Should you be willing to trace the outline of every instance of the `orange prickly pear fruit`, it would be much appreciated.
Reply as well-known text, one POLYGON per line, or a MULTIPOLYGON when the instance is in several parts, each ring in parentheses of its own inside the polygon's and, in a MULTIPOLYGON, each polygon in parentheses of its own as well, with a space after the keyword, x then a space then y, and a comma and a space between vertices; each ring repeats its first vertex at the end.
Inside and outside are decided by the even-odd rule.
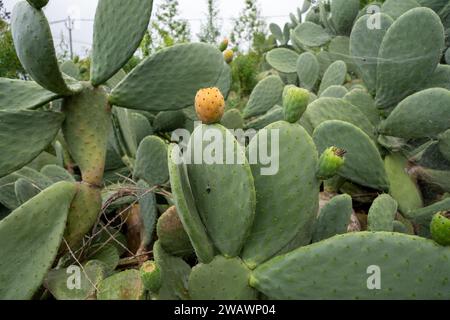
POLYGON ((227 64, 230 64, 233 60, 234 56, 234 52, 231 50, 225 50, 224 53, 224 58, 227 64))
POLYGON ((224 97, 218 88, 214 87, 212 88, 205 88, 198 91, 195 100, 195 107, 198 118, 205 124, 219 123, 224 113, 225 103, 224 97))

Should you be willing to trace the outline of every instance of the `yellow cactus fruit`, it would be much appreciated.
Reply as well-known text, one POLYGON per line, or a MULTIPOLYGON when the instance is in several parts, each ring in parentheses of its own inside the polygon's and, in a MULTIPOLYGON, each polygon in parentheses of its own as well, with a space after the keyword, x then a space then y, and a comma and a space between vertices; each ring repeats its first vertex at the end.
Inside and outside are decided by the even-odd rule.
POLYGON ((225 101, 223 96, 219 89, 214 87, 215 88, 205 88, 198 91, 195 100, 195 107, 198 118, 205 124, 219 123, 224 113, 225 101))
POLYGON ((234 52, 231 50, 225 50, 224 53, 224 58, 226 62, 226 63, 230 64, 233 60, 234 56, 234 52))

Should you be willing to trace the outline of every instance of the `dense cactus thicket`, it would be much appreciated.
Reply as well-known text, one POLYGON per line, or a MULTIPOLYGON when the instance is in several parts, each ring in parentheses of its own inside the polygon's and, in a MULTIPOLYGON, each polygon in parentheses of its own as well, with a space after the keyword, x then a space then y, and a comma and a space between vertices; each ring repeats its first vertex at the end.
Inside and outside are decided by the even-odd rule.
POLYGON ((9 299, 291 299, 450 299, 450 14, 448 0, 400 0, 372 1, 344 0, 304 2, 284 27, 269 25, 278 46, 264 56, 271 69, 264 72, 243 110, 226 107, 226 102, 230 89, 233 54, 226 39, 218 47, 201 43, 175 45, 146 58, 128 74, 122 68, 134 54, 146 32, 152 11, 152 0, 99 0, 95 18, 90 81, 82 81, 80 66, 72 61, 58 64, 49 25, 42 9, 49 1, 20 1, 12 11, 11 28, 18 57, 32 81, 0 79, 0 299, 9 299), (226 154, 231 149, 237 162, 188 161, 189 155, 211 153, 211 145, 200 138, 206 133, 213 139, 227 142, 211 154, 226 154), (277 170, 268 174, 267 164, 252 159, 262 146, 276 151, 277 170), (256 134, 248 139, 239 139, 232 129, 251 130, 256 134), (381 285, 369 285, 373 270, 381 274, 381 285), (173 142, 179 128, 189 133, 178 145, 173 142))

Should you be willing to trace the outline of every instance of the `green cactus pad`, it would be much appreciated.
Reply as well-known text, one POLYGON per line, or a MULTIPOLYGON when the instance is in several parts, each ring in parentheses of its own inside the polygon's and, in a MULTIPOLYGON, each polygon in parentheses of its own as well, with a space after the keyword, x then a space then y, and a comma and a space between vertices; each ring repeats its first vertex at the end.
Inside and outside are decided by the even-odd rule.
POLYGON ((192 155, 192 159, 187 164, 187 171, 195 202, 203 222, 213 242, 223 255, 233 257, 239 254, 248 235, 254 219, 256 200, 253 177, 243 148, 226 128, 220 125, 202 125, 197 127, 192 135, 187 148, 192 155), (195 164, 195 153, 207 156, 200 164, 195 164), (203 135, 210 135, 218 143, 210 145, 206 137, 202 139, 203 135), (213 153, 217 155, 223 155, 223 161, 216 162, 213 153))
POLYGON ((333 0, 331 3, 331 21, 334 27, 338 34, 346 35, 350 34, 351 29, 354 21, 359 12, 360 6, 360 0, 333 0))
POLYGON ((398 204, 390 195, 384 194, 377 197, 374 201, 372 205, 369 210, 368 217, 368 230, 373 231, 382 231, 393 232, 393 223, 397 212, 398 204))
POLYGON ((346 78, 347 72, 347 67, 344 61, 339 60, 332 63, 325 72, 323 76, 322 80, 318 94, 319 96, 329 87, 333 85, 340 85, 344 84, 346 78))
MULTIPOLYGON (((37 83, 46 89, 55 93, 63 95, 68 95, 73 94, 72 90, 67 86, 59 69, 50 28, 47 20, 42 10, 38 10, 25 1, 22 1, 17 3, 13 10, 11 21, 11 29, 17 54, 21 62, 25 69, 37 83)), ((80 88, 74 88, 75 91, 80 88)))
POLYGON ((222 53, 213 46, 203 43, 179 44, 162 50, 145 60, 132 71, 112 92, 110 96, 111 103, 118 106, 149 111, 177 110, 192 105, 197 91, 202 88, 214 86, 222 72, 224 63, 222 53))
POLYGON ((145 291, 143 283, 141 279, 139 270, 129 269, 116 274, 101 281, 98 287, 97 300, 143 300, 145 291))
POLYGON ((166 252, 172 255, 180 257, 187 257, 191 255, 194 251, 190 242, 189 237, 186 232, 179 217, 175 206, 172 206, 159 217, 158 222, 156 228, 159 242, 166 252))
POLYGON ((446 50, 445 55, 445 60, 447 64, 450 64, 450 48, 446 50))
POLYGON ((332 39, 328 46, 329 55, 332 61, 342 60, 347 64, 348 72, 352 74, 359 75, 358 70, 354 62, 353 58, 350 54, 350 38, 347 36, 337 36, 332 39))
POLYGON ((416 209, 423 207, 423 200, 419 189, 412 177, 407 174, 407 160, 401 154, 391 154, 386 156, 384 160, 386 172, 390 183, 390 194, 398 203, 399 210, 404 214, 416 209))
POLYGON ((407 226, 403 223, 399 221, 395 220, 394 222, 393 220, 393 232, 407 234, 409 234, 407 226))
POLYGON ((444 7, 447 3, 447 1, 443 0, 416 0, 418 4, 419 3, 422 6, 430 8, 436 12, 438 12, 444 8, 444 7))
POLYGON ((419 7, 421 5, 414 0, 386 0, 383 4, 380 11, 388 15, 393 19, 395 20, 401 16, 403 14, 409 10, 419 7))
POLYGON ((336 235, 346 233, 348 226, 350 223, 350 219, 353 212, 352 205, 352 199, 349 195, 345 194, 343 195, 335 196, 320 210, 320 214, 316 222, 313 235, 313 242, 318 242, 336 235))
POLYGON ((270 66, 280 72, 285 73, 296 73, 296 63, 299 56, 295 51, 285 48, 277 48, 267 52, 266 59, 270 66))
POLYGON ((153 0, 135 0, 131 1, 123 0, 100 0, 98 4, 95 18, 91 70, 91 81, 94 87, 104 83, 123 67, 133 55, 140 44, 148 27, 153 5, 153 0))
POLYGON ((237 109, 232 109, 225 112, 225 113, 221 120, 221 124, 228 129, 242 129, 244 126, 244 119, 242 113, 237 109))
POLYGON ((430 224, 434 215, 439 212, 444 211, 450 211, 450 198, 445 198, 445 199, 423 208, 420 208, 409 212, 404 216, 414 222, 418 227, 418 235, 426 237, 431 237, 430 228, 430 224))
POLYGON ((47 177, 54 183, 56 183, 62 181, 75 182, 74 178, 68 171, 61 167, 56 165, 47 165, 42 168, 40 172, 47 177))
POLYGON ((324 98, 320 98, 309 105, 303 117, 311 124, 313 128, 317 128, 322 122, 330 120, 341 120, 350 123, 364 131, 369 137, 373 138, 374 136, 375 129, 365 115, 356 107, 342 99, 332 98, 324 98))
POLYGON ((151 188, 147 183, 141 180, 136 184, 139 189, 138 196, 139 202, 140 216, 143 223, 144 231, 142 236, 141 243, 145 246, 150 245, 153 239, 155 228, 157 216, 157 206, 155 194, 154 192, 150 192, 151 188))
POLYGON ((422 181, 423 181, 431 185, 436 186, 443 190, 445 192, 450 192, 450 171, 448 170, 439 170, 424 168, 419 168, 417 171, 422 181))
POLYGON ((73 61, 69 60, 66 61, 60 65, 60 69, 62 72, 64 74, 78 81, 81 81, 82 79, 80 71, 80 69, 73 61))
MULTIPOLYGON (((279 153, 278 157, 279 169, 274 175, 262 175, 262 169, 269 167, 259 162, 251 166, 254 177, 257 197, 257 203, 255 220, 250 237, 246 242, 242 255, 243 259, 251 269, 270 258, 284 247, 298 235, 301 235, 301 243, 306 245, 310 242, 313 230, 313 224, 318 209, 319 189, 319 182, 315 175, 318 162, 318 155, 312 139, 300 125, 280 121, 266 127, 268 153, 271 149, 272 136, 276 137, 274 130, 278 130, 279 142, 279 153)), ((246 154, 256 153, 258 149, 258 141, 264 133, 260 131, 251 141, 246 154)))
POLYGON ((187 175, 185 165, 182 164, 182 157, 179 153, 179 147, 173 144, 169 146, 168 153, 168 159, 170 180, 172 191, 179 216, 183 224, 185 230, 189 236, 197 256, 200 262, 207 263, 213 259, 214 255, 214 248, 207 234, 196 207, 187 175))
POLYGON ((440 60, 444 45, 444 30, 441 22, 439 16, 430 9, 421 7, 410 10, 397 19, 388 30, 384 37, 380 48, 377 72, 377 87, 376 104, 381 108, 392 106, 415 91, 423 85, 434 72, 440 60), (411 34, 417 35, 411 38, 411 34))
POLYGON ((295 28, 292 32, 292 38, 294 39, 303 45, 309 47, 319 47, 327 43, 331 40, 331 36, 319 25, 308 21, 301 24, 295 28))
POLYGON ((300 85, 308 90, 312 90, 317 82, 319 77, 320 67, 319 63, 315 55, 309 52, 305 52, 298 57, 297 64, 297 73, 300 80, 300 85))
POLYGON ((346 150, 345 163, 339 172, 340 176, 367 187, 388 191, 389 189, 389 184, 382 159, 376 146, 372 140, 362 130, 351 124, 346 122, 335 120, 324 122, 318 126, 314 132, 313 137, 319 152, 322 152, 329 147, 334 146, 346 150))
POLYGON ((63 107, 63 111, 66 117, 63 127, 63 133, 72 157, 78 165, 82 173, 83 181, 91 184, 98 185, 102 184, 103 173, 105 165, 108 138, 111 128, 111 108, 107 102, 105 89, 101 87, 97 88, 93 88, 89 84, 85 84, 85 88, 82 93, 64 100, 63 107))
POLYGON ((439 136, 439 142, 438 146, 441 153, 445 158, 448 161, 450 161, 450 129, 449 129, 439 136))
POLYGON ((285 40, 284 37, 283 32, 280 27, 276 24, 275 23, 271 23, 269 26, 269 29, 272 34, 276 39, 279 42, 284 45, 285 44, 285 40))
POLYGON ((0 110, 10 110, 33 109, 41 106, 60 97, 59 95, 46 90, 34 82, 2 78, 0 78, 0 110))
POLYGON ((441 299, 448 300, 450 296, 450 248, 440 247, 432 241, 417 237, 395 233, 379 232, 360 232, 337 236, 310 246, 301 248, 283 256, 279 256, 258 267, 253 273, 250 281, 251 285, 272 299, 441 299), (373 270, 379 270, 381 274, 381 289, 373 289, 376 275, 373 270))
MULTIPOLYGON (((102 204, 100 190, 83 183, 79 184, 79 189, 71 205, 67 221, 67 226, 64 235, 64 237, 68 245, 72 248, 76 247, 83 239, 83 238, 92 228, 97 220, 101 210, 102 204)), ((61 249, 67 250, 65 244, 61 249)))
POLYGON ((0 150, 3 150, 0 154, 0 178, 22 167, 30 162, 40 154, 55 138, 59 130, 64 119, 62 114, 53 112, 35 111, 24 110, 22 111, 0 111, 0 150))
POLYGON ((23 178, 19 178, 14 184, 14 188, 16 197, 20 205, 26 202, 38 194, 41 190, 39 187, 28 180, 23 178))
POLYGON ((441 212, 434 215, 431 224, 430 228, 433 240, 441 245, 446 246, 450 246, 450 221, 448 212, 441 212))
POLYGON ((337 85, 331 85, 321 93, 320 97, 340 98, 344 98, 344 97, 348 92, 347 88, 343 87, 345 86, 337 85))
POLYGON ((49 179, 37 171, 28 167, 23 167, 23 168, 15 172, 0 179, 0 202, 6 207, 11 210, 16 209, 20 204, 16 198, 15 189, 15 182, 19 179, 24 179, 36 186, 41 190, 45 189, 53 183, 49 179))
POLYGON ((382 13, 376 16, 370 15, 365 15, 359 18, 353 27, 350 38, 350 52, 365 84, 368 88, 370 92, 375 92, 377 83, 377 74, 378 58, 381 44, 387 31, 393 23, 393 19, 387 15, 382 13), (377 21, 373 19, 379 19, 379 21, 381 28, 371 28, 376 26, 372 24, 377 21))
POLYGON ((154 128, 156 132, 170 132, 183 127, 186 120, 185 114, 183 110, 175 110, 173 111, 163 111, 158 113, 154 121, 154 128))
POLYGON ((233 258, 229 259, 222 256, 216 256, 213 261, 208 264, 199 264, 193 268, 189 278, 189 291, 191 299, 196 300, 256 300, 257 295, 257 291, 252 288, 248 284, 251 272, 239 258, 233 258))
POLYGON ((46 276, 44 283, 45 286, 56 300, 85 300, 95 298, 96 288, 105 276, 103 263, 96 260, 91 260, 81 267, 76 265, 66 268, 50 270, 46 276), (77 284, 75 279, 78 275, 78 271, 80 277, 79 288, 75 286, 77 284), (74 285, 74 287, 68 287, 68 283, 74 285))
POLYGON ((431 137, 439 134, 450 128, 450 91, 440 88, 433 88, 421 91, 410 96, 403 100, 394 110, 385 121, 381 123, 380 130, 381 134, 409 139, 412 138, 431 137))
POLYGON ((90 246, 87 251, 86 256, 89 260, 93 260, 97 261, 102 262, 104 271, 106 276, 112 274, 118 265, 120 257, 119 256, 119 252, 114 243, 101 243, 95 244, 90 246))
POLYGON ((156 136, 149 136, 143 140, 139 146, 136 158, 133 176, 136 180, 142 179, 147 182, 150 186, 161 185, 169 181, 169 176, 167 162, 167 144, 160 138, 156 136))
POLYGON ((434 73, 429 80, 422 89, 433 88, 443 88, 449 90, 450 90, 450 65, 439 64, 436 69, 434 73))
POLYGON ((265 114, 259 117, 248 122, 245 126, 246 129, 252 128, 251 129, 259 130, 265 127, 270 124, 284 119, 284 111, 282 107, 277 105, 276 105, 265 114))
POLYGON ((284 85, 282 81, 279 76, 269 76, 258 83, 251 93, 249 100, 243 112, 244 118, 248 118, 260 115, 265 113, 269 110, 276 105, 281 103, 282 96, 284 85))
POLYGON ((360 111, 364 113, 370 122, 375 126, 380 122, 380 116, 375 104, 374 100, 371 95, 362 89, 354 89, 344 96, 344 99, 360 109, 360 111))
POLYGON ((77 187, 74 183, 61 182, 47 189, 14 211, 0 222, 0 254, 2 258, 0 262, 0 299, 30 299, 41 284, 47 272, 50 268, 56 256, 58 248, 62 239, 70 204, 76 192, 77 187))
POLYGON ((116 139, 119 143, 122 152, 129 157, 134 158, 136 157, 137 147, 138 149, 137 139, 135 129, 133 125, 132 116, 133 111, 123 108, 113 107, 112 112, 113 121, 114 125, 114 131, 116 135, 116 139))
POLYGON ((189 298, 188 289, 188 280, 191 272, 191 268, 183 259, 169 255, 162 247, 158 240, 154 245, 153 250, 154 258, 157 265, 160 270, 161 276, 161 287, 159 291, 159 299, 164 300, 186 300, 189 298))

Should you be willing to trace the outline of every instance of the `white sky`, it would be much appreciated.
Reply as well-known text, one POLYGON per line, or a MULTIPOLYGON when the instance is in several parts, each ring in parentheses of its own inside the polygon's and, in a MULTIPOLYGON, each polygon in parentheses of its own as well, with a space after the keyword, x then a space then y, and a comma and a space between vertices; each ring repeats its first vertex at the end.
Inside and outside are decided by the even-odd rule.
MULTIPOLYGON (((77 18, 91 20, 94 18, 97 0, 51 0, 45 9, 46 16, 50 22, 66 19, 69 16, 77 18)), ((266 21, 269 23, 274 22, 282 25, 289 20, 288 13, 295 12, 297 7, 301 7, 303 0, 258 0, 261 11, 263 16, 267 16, 266 21)), ((206 0, 179 0, 180 5, 181 17, 189 20, 193 36, 199 32, 202 18, 204 18, 207 9, 206 0)), ((92 43, 92 33, 93 25, 92 21, 83 21, 77 23, 76 28, 73 33, 74 49, 75 53, 83 56, 89 49, 92 43)), ((244 5, 244 0, 218 0, 220 18, 222 19, 223 30, 226 36, 231 29, 230 18, 236 18, 244 5)), ((67 43, 68 41, 68 34, 63 23, 51 24, 56 46, 60 41, 62 32, 67 43)), ((8 11, 11 11, 15 4, 22 0, 5 0, 4 2, 8 11)), ((154 0, 154 11, 161 0, 154 0)))

